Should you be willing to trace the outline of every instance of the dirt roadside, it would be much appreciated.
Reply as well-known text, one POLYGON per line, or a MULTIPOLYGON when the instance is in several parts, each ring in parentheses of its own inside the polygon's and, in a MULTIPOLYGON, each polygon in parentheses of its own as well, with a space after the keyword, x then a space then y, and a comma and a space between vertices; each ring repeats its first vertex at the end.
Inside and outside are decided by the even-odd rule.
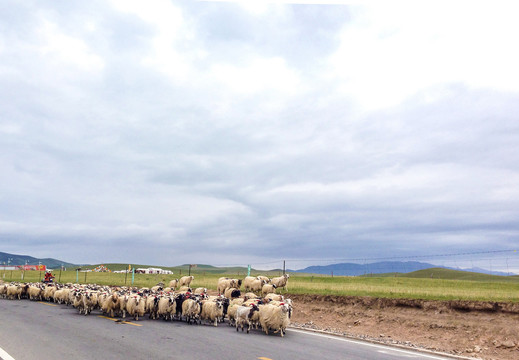
POLYGON ((294 303, 294 311, 292 317, 292 326, 305 329, 322 330, 333 333, 390 344, 395 344, 441 352, 467 357, 506 360, 519 359, 519 304, 487 302, 455 301, 432 301, 397 299, 382 299, 363 297, 304 295, 286 294, 294 303))

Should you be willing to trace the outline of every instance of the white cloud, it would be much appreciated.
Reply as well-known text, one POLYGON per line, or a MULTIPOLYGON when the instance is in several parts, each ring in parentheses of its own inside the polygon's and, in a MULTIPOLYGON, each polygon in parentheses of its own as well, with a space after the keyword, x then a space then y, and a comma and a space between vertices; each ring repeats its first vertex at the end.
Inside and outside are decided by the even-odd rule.
POLYGON ((462 83, 475 88, 488 88, 500 91, 519 91, 519 72, 515 71, 515 65, 519 60, 519 49, 511 44, 518 42, 519 25, 514 18, 518 8, 500 7, 501 3, 484 5, 455 2, 449 5, 448 9, 435 3, 413 3, 409 2, 381 4, 377 2, 373 7, 355 8, 354 22, 345 26, 340 36, 341 44, 337 51, 330 59, 331 68, 330 77, 338 76, 341 81, 339 88, 345 94, 358 100, 363 108, 376 109, 397 105, 418 92, 442 84, 462 83))
POLYGON ((190 25, 183 15, 181 8, 176 6, 171 2, 167 0, 158 0, 148 1, 144 3, 140 1, 127 1, 113 0, 112 2, 115 8, 124 13, 130 13, 140 18, 153 28, 155 32, 150 40, 151 46, 151 53, 141 55, 142 64, 147 67, 160 72, 168 76, 173 81, 184 83, 189 81, 194 75, 193 61, 204 57, 204 52, 197 49, 195 44, 196 40, 190 25))
POLYGON ((95 54, 81 38, 74 37, 64 33, 57 24, 44 19, 42 27, 38 31, 42 40, 39 50, 40 56, 50 61, 54 62, 56 67, 64 65, 70 67, 76 67, 78 71, 95 72, 103 71, 104 65, 104 61, 99 55, 95 54))

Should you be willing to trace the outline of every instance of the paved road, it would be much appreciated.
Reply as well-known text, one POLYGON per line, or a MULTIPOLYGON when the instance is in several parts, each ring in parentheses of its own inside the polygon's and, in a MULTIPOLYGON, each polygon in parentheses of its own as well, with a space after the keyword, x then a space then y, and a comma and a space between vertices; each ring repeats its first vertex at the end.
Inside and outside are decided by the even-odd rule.
POLYGON ((446 359, 439 356, 402 350, 329 336, 322 336, 290 329, 283 339, 278 334, 267 336, 258 330, 249 334, 237 332, 226 324, 221 324, 216 328, 210 325, 189 325, 177 321, 169 322, 147 319, 123 323, 104 317, 97 311, 88 316, 79 315, 75 309, 66 306, 25 300, 8 300, 0 299, 0 358, 9 359, 8 355, 17 360, 76 359, 183 359, 187 357, 199 360, 210 359, 270 359, 274 360, 295 359, 347 359, 351 360, 370 359, 446 359))

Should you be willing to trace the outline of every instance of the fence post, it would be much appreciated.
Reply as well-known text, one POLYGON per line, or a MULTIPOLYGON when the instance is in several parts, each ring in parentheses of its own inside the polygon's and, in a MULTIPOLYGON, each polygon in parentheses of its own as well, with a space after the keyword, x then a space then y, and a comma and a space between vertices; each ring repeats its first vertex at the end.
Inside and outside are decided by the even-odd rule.
POLYGON ((135 268, 133 268, 132 271, 132 286, 134 284, 135 274, 135 268))

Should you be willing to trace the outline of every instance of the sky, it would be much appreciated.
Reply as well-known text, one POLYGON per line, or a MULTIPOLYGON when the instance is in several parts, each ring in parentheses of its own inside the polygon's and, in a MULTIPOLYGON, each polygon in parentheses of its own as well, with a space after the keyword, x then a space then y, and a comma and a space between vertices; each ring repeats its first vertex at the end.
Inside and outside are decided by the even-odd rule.
MULTIPOLYGON (((204 1, 5 1, 0 6, 0 251, 91 264, 114 262, 171 266, 188 263, 280 267, 285 259, 289 268, 390 258, 433 261, 436 254, 484 253, 484 260, 500 264, 486 252, 515 249, 519 243, 519 42, 518 6, 511 2, 310 1, 246 2, 204 1)), ((507 253, 506 262, 519 271, 519 255, 507 253)))

